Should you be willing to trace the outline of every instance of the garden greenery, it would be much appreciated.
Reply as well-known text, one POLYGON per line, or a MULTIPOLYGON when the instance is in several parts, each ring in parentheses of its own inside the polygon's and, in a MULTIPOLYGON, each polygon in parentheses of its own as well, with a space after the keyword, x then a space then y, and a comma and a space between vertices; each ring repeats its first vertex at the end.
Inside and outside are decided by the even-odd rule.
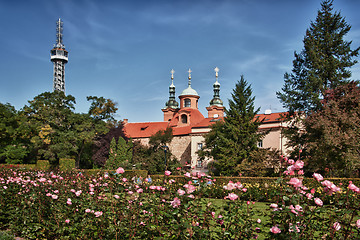
POLYGON ((256 206, 264 203, 258 203, 258 196, 253 189, 260 189, 254 184, 230 181, 226 183, 219 183, 213 178, 202 173, 186 173, 183 178, 174 179, 169 170, 161 177, 156 178, 124 177, 125 169, 119 168, 115 171, 102 171, 95 175, 75 171, 71 172, 56 172, 6 168, 0 169, 0 226, 2 230, 10 230, 12 234, 29 239, 252 239, 256 238, 269 239, 356 239, 360 237, 360 219, 359 215, 360 189, 352 182, 336 185, 319 174, 314 174, 316 186, 306 186, 302 176, 303 161, 286 160, 288 167, 285 172, 269 189, 273 189, 274 193, 266 211, 259 211, 256 206), (222 200, 209 198, 215 189, 221 190, 222 200))

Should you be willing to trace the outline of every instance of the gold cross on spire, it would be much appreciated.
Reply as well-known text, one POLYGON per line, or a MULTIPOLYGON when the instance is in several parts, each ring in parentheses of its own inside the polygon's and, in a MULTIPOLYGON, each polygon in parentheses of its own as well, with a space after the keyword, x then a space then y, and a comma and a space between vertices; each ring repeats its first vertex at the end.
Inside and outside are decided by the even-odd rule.
POLYGON ((189 81, 191 78, 191 72, 192 72, 190 68, 189 69, 188 71, 189 75, 189 81))
POLYGON ((175 71, 173 69, 169 72, 171 73, 171 79, 173 80, 174 79, 174 75, 175 71))

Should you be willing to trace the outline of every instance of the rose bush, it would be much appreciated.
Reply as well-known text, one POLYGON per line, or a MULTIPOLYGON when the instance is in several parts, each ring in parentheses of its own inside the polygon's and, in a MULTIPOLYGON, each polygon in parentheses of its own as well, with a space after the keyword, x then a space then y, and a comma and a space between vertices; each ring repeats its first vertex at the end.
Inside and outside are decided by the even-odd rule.
POLYGON ((217 184, 214 179, 201 173, 186 173, 182 181, 174 180, 170 172, 165 173, 163 178, 139 184, 122 176, 124 170, 120 168, 114 172, 104 172, 97 175, 85 175, 80 172, 51 172, 5 169, 0 170, 0 229, 10 229, 14 234, 29 239, 140 239, 248 239, 261 237, 272 239, 302 239, 306 238, 355 239, 360 237, 359 196, 359 189, 352 181, 346 185, 338 186, 332 182, 324 179, 318 174, 314 174, 316 186, 312 183, 312 187, 307 187, 301 175, 303 166, 302 162, 288 161, 289 165, 285 172, 285 176, 279 178, 277 182, 264 189, 255 183, 249 184, 230 181, 226 184, 217 184), (267 190, 273 191, 272 201, 267 212, 256 210, 258 195, 267 190), (208 199, 214 190, 219 192, 222 200, 208 199))

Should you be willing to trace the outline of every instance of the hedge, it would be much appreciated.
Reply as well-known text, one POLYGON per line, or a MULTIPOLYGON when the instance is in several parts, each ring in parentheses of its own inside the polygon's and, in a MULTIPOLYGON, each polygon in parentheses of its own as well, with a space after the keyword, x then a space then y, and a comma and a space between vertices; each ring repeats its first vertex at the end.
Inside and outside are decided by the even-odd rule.
POLYGON ((62 171, 70 171, 74 169, 75 169, 75 159, 67 159, 63 158, 59 160, 59 170, 62 171))

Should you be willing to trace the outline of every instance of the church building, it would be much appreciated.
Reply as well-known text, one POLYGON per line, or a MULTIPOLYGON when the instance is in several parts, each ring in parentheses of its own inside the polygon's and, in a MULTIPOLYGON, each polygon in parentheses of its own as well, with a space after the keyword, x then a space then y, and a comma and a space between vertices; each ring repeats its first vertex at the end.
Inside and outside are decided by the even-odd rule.
MULTIPOLYGON (((188 86, 179 96, 180 107, 175 97, 175 87, 173 82, 174 78, 174 70, 171 71, 171 84, 169 88, 169 99, 162 110, 164 118, 163 122, 149 122, 131 123, 124 119, 124 131, 127 137, 131 137, 133 140, 137 140, 144 145, 148 145, 150 137, 160 130, 164 130, 168 127, 171 127, 173 131, 173 138, 168 147, 174 156, 180 161, 182 165, 186 165, 190 167, 195 171, 199 171, 206 172, 209 159, 202 162, 198 159, 197 151, 203 148, 205 139, 204 135, 210 131, 210 126, 218 121, 222 121, 224 117, 224 109, 223 102, 220 98, 220 84, 218 80, 218 75, 219 69, 215 67, 215 82, 213 86, 214 95, 207 108, 208 116, 204 117, 202 113, 198 110, 198 101, 200 97, 196 91, 191 86, 191 71, 189 68, 188 86)), ((282 154, 286 154, 286 140, 282 135, 280 130, 288 125, 282 121, 281 118, 282 113, 272 113, 269 109, 263 114, 259 114, 255 116, 265 120, 258 130, 267 130, 269 133, 258 144, 259 147, 276 149, 280 150, 282 154)))

